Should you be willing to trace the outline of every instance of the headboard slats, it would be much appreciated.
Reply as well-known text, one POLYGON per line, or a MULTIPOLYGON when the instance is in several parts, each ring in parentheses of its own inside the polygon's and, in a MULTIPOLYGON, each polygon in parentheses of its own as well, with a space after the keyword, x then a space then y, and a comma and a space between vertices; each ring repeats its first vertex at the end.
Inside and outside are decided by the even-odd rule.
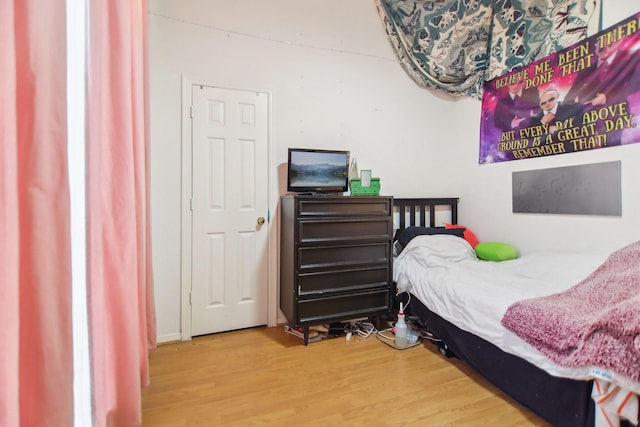
POLYGON ((435 227, 435 215, 437 207, 444 207, 451 212, 451 224, 457 224, 458 220, 458 204, 459 198, 394 198, 393 202, 399 215, 398 228, 402 229, 407 227, 406 220, 407 213, 409 217, 409 226, 435 227), (429 213, 429 224, 427 224, 426 216, 427 208, 429 213))

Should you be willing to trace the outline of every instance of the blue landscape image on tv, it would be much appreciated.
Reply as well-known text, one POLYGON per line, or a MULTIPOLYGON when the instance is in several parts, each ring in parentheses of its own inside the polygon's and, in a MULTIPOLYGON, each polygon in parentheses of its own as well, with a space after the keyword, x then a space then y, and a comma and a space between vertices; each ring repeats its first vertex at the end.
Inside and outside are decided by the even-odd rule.
POLYGON ((342 153, 307 152, 301 151, 291 153, 290 176, 290 183, 291 187, 340 187, 344 185, 347 173, 346 168, 346 154, 342 153))

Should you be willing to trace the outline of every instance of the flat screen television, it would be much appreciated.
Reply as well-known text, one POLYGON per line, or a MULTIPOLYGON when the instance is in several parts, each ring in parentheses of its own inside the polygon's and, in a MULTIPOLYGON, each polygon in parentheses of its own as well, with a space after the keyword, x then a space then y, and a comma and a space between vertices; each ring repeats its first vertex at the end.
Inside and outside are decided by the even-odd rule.
POLYGON ((291 192, 321 194, 319 193, 337 193, 347 191, 348 187, 349 151, 312 149, 288 148, 288 163, 287 190, 291 192))

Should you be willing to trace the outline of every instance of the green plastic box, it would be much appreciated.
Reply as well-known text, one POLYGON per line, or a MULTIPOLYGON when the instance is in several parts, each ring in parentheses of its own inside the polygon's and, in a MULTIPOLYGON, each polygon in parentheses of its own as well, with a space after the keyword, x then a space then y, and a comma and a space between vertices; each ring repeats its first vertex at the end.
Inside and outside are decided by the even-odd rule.
POLYGON ((365 196, 378 196, 380 193, 380 178, 371 178, 371 185, 367 187, 362 187, 360 179, 350 179, 350 185, 351 195, 358 196, 358 195, 365 196))

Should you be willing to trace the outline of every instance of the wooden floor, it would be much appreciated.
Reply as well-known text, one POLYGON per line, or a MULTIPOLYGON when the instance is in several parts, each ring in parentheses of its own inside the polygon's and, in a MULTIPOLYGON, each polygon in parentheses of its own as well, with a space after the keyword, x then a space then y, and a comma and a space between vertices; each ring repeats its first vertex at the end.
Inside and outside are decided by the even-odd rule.
POLYGON ((268 328, 264 327, 199 337, 191 341, 161 345, 150 353, 151 385, 143 390, 143 426, 208 426, 444 426, 549 426, 544 421, 516 403, 479 377, 459 360, 443 358, 431 343, 404 350, 393 349, 372 336, 347 342, 344 338, 329 339, 304 346, 300 339, 284 332, 282 328, 268 328))

